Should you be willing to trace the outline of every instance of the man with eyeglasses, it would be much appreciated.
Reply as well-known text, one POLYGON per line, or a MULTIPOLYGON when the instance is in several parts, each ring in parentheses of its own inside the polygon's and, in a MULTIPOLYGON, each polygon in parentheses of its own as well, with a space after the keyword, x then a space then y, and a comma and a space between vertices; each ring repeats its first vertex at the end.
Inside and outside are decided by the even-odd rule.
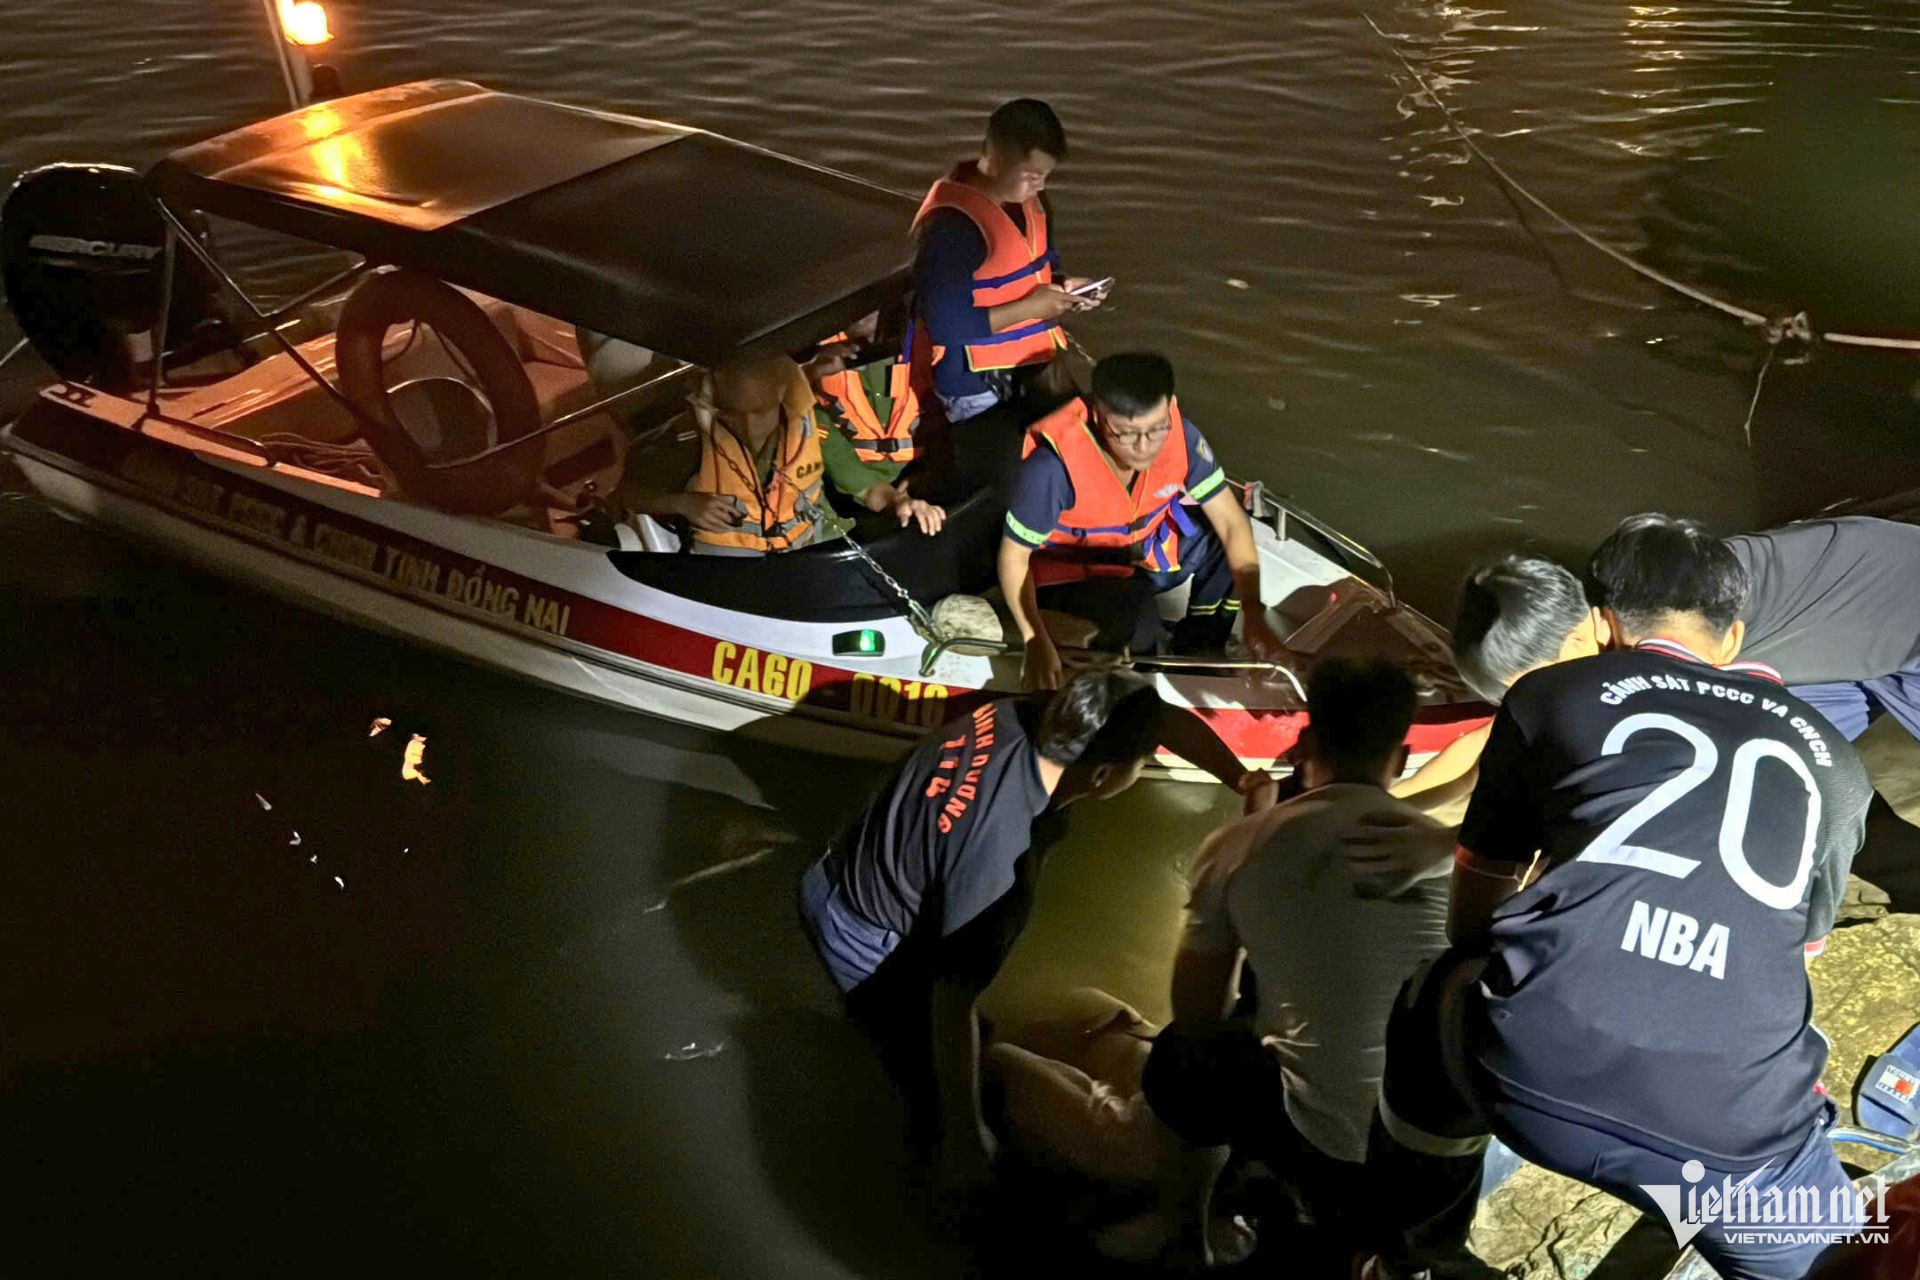
POLYGON ((1040 620, 1040 605, 1095 622, 1095 648, 1153 653, 1165 646, 1157 597, 1191 582, 1186 611, 1170 637, 1172 652, 1198 653, 1222 649, 1240 617, 1245 648, 1259 660, 1280 661, 1286 650, 1267 622, 1259 591, 1259 562, 1252 529, 1208 443, 1180 414, 1171 364, 1158 354, 1128 353, 1106 357, 1094 368, 1090 397, 1075 399, 1032 426, 1012 492, 998 559, 999 581, 1025 645, 1024 684, 1029 688, 1058 688, 1063 672, 1057 646, 1040 620))

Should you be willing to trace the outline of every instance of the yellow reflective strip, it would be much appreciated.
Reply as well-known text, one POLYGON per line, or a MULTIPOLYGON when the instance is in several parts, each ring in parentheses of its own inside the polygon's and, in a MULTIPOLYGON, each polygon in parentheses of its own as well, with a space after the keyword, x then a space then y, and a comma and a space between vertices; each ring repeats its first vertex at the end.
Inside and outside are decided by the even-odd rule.
POLYGON ((1213 473, 1196 486, 1189 490, 1189 496, 1196 501, 1203 501, 1217 489, 1225 483, 1224 469, 1217 469, 1213 473))
POLYGON ((1050 536, 1050 534, 1036 532, 1023 524, 1009 511, 1005 521, 1007 530, 1019 540, 1036 547, 1044 545, 1050 536))

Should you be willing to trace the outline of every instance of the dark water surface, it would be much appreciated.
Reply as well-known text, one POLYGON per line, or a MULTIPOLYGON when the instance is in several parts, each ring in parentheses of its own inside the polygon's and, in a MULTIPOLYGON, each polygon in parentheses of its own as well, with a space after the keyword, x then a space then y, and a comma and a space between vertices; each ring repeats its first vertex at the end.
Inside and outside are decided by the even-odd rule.
MULTIPOLYGON (((447 1265, 487 1274, 910 1275, 954 1267, 902 1207, 874 1071, 839 1025, 789 914, 798 848, 828 829, 871 771, 681 732, 534 691, 168 568, 14 500, 0 502, 0 835, 13 881, 0 908, 0 969, 14 998, 0 1030, 0 1124, 22 1192, 0 1198, 0 1273, 265 1274, 447 1265), (771 847, 745 868, 667 891, 678 877, 771 847), (426 784, 401 778, 404 744, 424 734, 426 784)), ((1184 402, 1239 471, 1258 475, 1389 556, 1415 600, 1440 612, 1467 555, 1524 540, 1574 552, 1627 511, 1665 506, 1733 529, 1920 484, 1915 363, 1832 351, 1770 371, 1749 446, 1740 431, 1763 347, 1731 322, 1639 281, 1509 200, 1442 125, 1354 6, 1330 3, 613 5, 590 0, 551 6, 334 4, 350 88, 434 74, 692 122, 912 191, 969 144, 985 109, 1017 92, 1047 96, 1066 118, 1074 153, 1054 188, 1063 248, 1076 269, 1120 277, 1113 303, 1081 328, 1096 350, 1152 344, 1176 359, 1184 402)), ((1567 216, 1668 272, 1769 314, 1806 308, 1825 328, 1920 332, 1920 3, 1634 4, 1543 0, 1509 9, 1384 3, 1371 14, 1506 166, 1567 216)), ((132 162, 277 109, 278 79, 250 0, 75 5, 32 0, 10 6, 0 45, 0 172, 59 158, 132 162)), ((1059 985, 1102 984, 1154 1013, 1175 917, 1169 864, 1204 832, 1213 791, 1165 785, 1073 818, 1006 999, 1037 1006, 1059 985)), ((15 404, 29 370, 4 371, 15 404)))

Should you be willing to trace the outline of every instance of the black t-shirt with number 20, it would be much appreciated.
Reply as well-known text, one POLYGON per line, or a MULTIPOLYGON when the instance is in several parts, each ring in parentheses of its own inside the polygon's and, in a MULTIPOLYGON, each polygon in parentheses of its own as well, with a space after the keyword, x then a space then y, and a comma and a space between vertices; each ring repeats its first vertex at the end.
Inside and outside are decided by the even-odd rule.
POLYGON ((1526 676, 1511 688, 1493 727, 1459 842, 1480 858, 1526 864, 1540 850, 1544 873, 1495 911, 1491 955, 1472 1029, 1476 1055, 1507 1103, 1543 1111, 1684 1160, 1697 1156, 1728 1169, 1750 1168, 1798 1146, 1822 1107, 1814 1088, 1826 1061, 1826 1040, 1813 1027, 1802 945, 1828 932, 1863 830, 1871 786, 1849 743, 1760 663, 1711 668, 1676 645, 1652 640, 1637 649, 1559 664, 1526 676))

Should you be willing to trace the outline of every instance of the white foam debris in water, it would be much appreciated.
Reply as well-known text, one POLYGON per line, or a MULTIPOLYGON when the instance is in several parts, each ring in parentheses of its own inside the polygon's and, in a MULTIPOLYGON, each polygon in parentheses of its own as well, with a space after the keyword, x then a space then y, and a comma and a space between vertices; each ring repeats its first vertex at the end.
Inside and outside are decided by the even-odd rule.
POLYGON ((299 847, 302 843, 302 838, 299 832, 296 830, 291 833, 289 841, 289 847, 299 847))
POLYGON ((309 861, 310 865, 317 865, 319 855, 315 854, 310 856, 309 861))
POLYGON ((415 781, 425 785, 432 780, 419 769, 424 760, 426 737, 421 734, 413 734, 406 747, 401 768, 401 777, 403 781, 415 781))
POLYGON ((1246 290, 1252 288, 1249 282, 1240 278, 1228 278, 1225 282, 1229 287, 1240 290, 1246 290))
POLYGON ((346 887, 344 879, 340 875, 335 875, 333 878, 337 886, 344 891, 346 887))
POLYGON ((1281 412, 1285 411, 1287 404, 1286 400, 1280 396, 1276 395, 1268 398, 1266 403, 1269 408, 1277 412, 1281 412))
POLYGON ((669 1051, 662 1055, 662 1060, 676 1062, 697 1060, 718 1056, 726 1047, 726 1041, 717 1041, 710 1045, 703 1045, 696 1041, 690 1042, 678 1049, 669 1051))
POLYGON ((370 724, 368 738, 376 737, 392 725, 392 720, 387 717, 376 717, 370 724))
POLYGON ((271 811, 272 805, 264 796, 255 791, 254 797, 263 811, 271 811))

